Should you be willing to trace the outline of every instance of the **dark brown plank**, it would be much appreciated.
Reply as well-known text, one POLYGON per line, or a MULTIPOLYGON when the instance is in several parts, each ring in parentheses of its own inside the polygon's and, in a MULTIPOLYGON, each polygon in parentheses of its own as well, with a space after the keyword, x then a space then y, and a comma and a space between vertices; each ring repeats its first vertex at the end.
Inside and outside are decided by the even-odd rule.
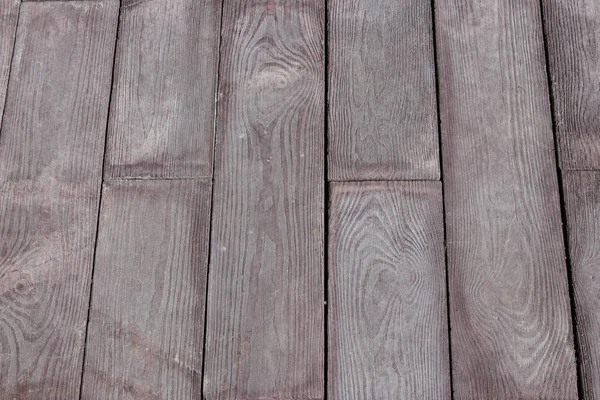
POLYGON ((570 257, 572 273, 575 303, 575 309, 583 389, 582 395, 584 399, 595 399, 600 398, 600 345, 598 339, 600 335, 600 295, 600 172, 596 171, 563 172, 563 184, 566 207, 570 257))
POLYGON ((20 0, 0 0, 0 30, 1 34, 0 39, 0 122, 2 121, 5 99, 9 76, 11 60, 12 58, 15 35, 17 24, 20 0))
POLYGON ((332 183, 331 188, 329 235, 329 296, 328 397, 333 399, 450 399, 450 378, 446 294, 442 201, 441 182, 364 182, 360 183, 332 183))
POLYGON ((600 169, 600 3, 596 0, 542 0, 547 36, 550 75, 552 79, 555 110, 556 132, 558 140, 561 167, 566 170, 581 169, 600 169))
POLYGON ((141 398, 148 399, 201 399, 201 379, 208 244, 210 220, 210 181, 184 180, 123 180, 104 183, 95 266, 84 375, 83 399, 100 399, 141 398))
POLYGON ((96 226, 102 163, 118 11, 118 1, 22 3, 0 145, 0 286, 0 398, 72 399, 78 397, 80 384, 96 226))
POLYGON ((539 2, 524 0, 500 2, 492 0, 453 0, 437 2, 436 23, 438 44, 443 166, 444 170, 451 321, 452 365, 455 398, 463 399, 577 399, 576 373, 557 178, 539 2))
POLYGON ((109 177, 211 177, 212 170, 216 80, 220 27, 221 0, 123 0, 115 65, 115 71, 108 137, 105 175, 109 177))
POLYGON ((368 0, 330 0, 329 5, 329 122, 328 141, 329 145, 328 178, 335 180, 402 179, 439 179, 439 162, 431 2, 419 0, 386 0, 375 2, 368 0))
POLYGON ((323 307, 324 105, 324 3, 320 1, 297 0, 273 1, 243 0, 225 3, 224 10, 219 113, 218 112, 211 261, 210 265, 204 390, 207 399, 321 399, 323 395, 324 370, 323 307))

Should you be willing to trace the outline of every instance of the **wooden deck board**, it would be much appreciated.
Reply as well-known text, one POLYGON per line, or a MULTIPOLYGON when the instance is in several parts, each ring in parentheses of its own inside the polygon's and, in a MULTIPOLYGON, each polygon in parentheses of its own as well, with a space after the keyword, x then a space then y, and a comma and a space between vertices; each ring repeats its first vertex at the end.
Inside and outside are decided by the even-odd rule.
POLYGON ((461 399, 577 399, 576 373, 557 177, 539 3, 522 0, 506 2, 465 0, 437 1, 436 15, 446 219, 451 321, 452 366, 455 397, 461 399))
POLYGON ((555 117, 561 167, 566 170, 600 170, 600 7, 600 3, 595 0, 542 0, 548 45, 549 68, 553 86, 555 117))
POLYGON ((450 380, 443 223, 441 182, 364 182, 359 183, 332 183, 331 188, 329 235, 329 294, 328 399, 450 399, 450 380))
POLYGON ((600 171, 573 171, 563 173, 563 184, 566 207, 570 259, 572 271, 579 350, 583 388, 582 399, 593 399, 600 398, 600 343, 598 339, 600 335, 600 296, 600 228, 600 171))
POLYGON ((236 3, 226 2, 224 6, 214 188, 213 225, 209 279, 204 394, 207 399, 322 399, 324 392, 324 283, 323 279, 324 247, 324 3, 320 1, 288 0, 284 2, 244 0, 236 3))
POLYGON ((0 135, 0 335, 0 398, 73 399, 79 393, 101 177, 101 171, 119 2, 95 1, 82 2, 22 3, 2 131, 0 135))
POLYGON ((2 34, 0 37, 0 122, 1 124, 4 108, 5 99, 7 88, 15 36, 17 24, 20 0, 2 0, 0 3, 0 31, 2 34))
POLYGON ((208 245, 210 218, 210 181, 184 180, 125 180, 121 181, 108 181, 104 184, 93 282, 92 297, 84 373, 83 398, 91 399, 145 398, 168 399, 201 399, 201 380, 208 245))
POLYGON ((440 175, 438 143, 435 77, 431 2, 416 0, 393 1, 389 0, 374 2, 367 0, 332 0, 328 2, 329 12, 329 121, 328 140, 329 144, 328 175, 331 180, 439 179, 440 175))
POLYGON ((108 136, 105 177, 210 177, 212 172, 216 78, 219 41, 221 0, 160 0, 148 1, 124 0, 122 4, 115 67, 115 71, 108 136))

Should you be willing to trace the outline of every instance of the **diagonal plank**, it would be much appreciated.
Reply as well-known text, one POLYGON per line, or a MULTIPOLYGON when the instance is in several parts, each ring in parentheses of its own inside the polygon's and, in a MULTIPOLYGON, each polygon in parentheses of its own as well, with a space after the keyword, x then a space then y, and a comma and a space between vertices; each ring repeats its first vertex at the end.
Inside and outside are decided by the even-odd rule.
POLYGON ((328 5, 329 29, 329 140, 328 177, 333 180, 404 179, 439 179, 439 159, 431 2, 419 0, 382 0, 375 2, 368 0, 329 0, 328 5))
POLYGON ((84 375, 83 398, 90 399, 144 398, 153 399, 200 399, 204 318, 204 303, 210 218, 210 182, 193 180, 125 180, 109 181, 104 185, 100 217, 84 375))
POLYGON ((22 3, 2 132, 0 136, 0 255, 0 398, 76 399, 79 392, 97 217, 105 133, 118 13, 118 1, 22 3))
POLYGON ((570 257, 572 272, 579 349, 583 389, 582 395, 584 399, 595 399, 600 398, 600 347, 600 315, 598 311, 600 307, 600 228, 600 172, 574 171, 563 173, 563 184, 566 207, 570 257))
POLYGON ((437 2, 436 15, 439 62, 440 103, 446 212, 453 380, 456 399, 577 399, 576 376, 567 278, 552 130, 539 3, 526 0, 498 1, 452 0, 437 2))
POLYGON ((360 183, 332 183, 329 230, 329 333, 328 393, 330 399, 450 399, 450 371, 449 367, 442 201, 441 182, 364 182, 360 183))
POLYGON ((20 0, 0 0, 0 30, 1 34, 0 39, 0 122, 1 124, 3 113, 6 93, 8 82, 16 29, 17 25, 20 0))
POLYGON ((550 75, 552 80, 557 135, 561 168, 568 170, 600 169, 600 3, 596 0, 542 0, 547 36, 550 75))
POLYGON ((207 399, 257 399, 266 398, 321 399, 323 395, 324 368, 323 309, 324 103, 324 59, 323 44, 324 2, 303 0, 269 1, 244 0, 238 3, 226 2, 224 6, 220 93, 214 191, 213 226, 209 280, 204 393, 207 399))
POLYGON ((107 135, 107 150, 105 176, 110 177, 210 177, 212 173, 216 78, 220 25, 221 0, 122 0, 109 128, 107 135))

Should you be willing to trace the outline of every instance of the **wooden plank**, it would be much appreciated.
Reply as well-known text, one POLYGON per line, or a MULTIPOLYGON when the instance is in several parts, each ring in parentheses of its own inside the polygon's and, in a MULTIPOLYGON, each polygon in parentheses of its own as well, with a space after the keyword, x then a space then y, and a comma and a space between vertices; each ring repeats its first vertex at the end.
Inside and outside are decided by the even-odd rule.
POLYGON ((115 399, 120 398, 179 399, 200 399, 206 282, 210 217, 210 181, 186 180, 123 180, 104 183, 93 284, 93 289, 84 373, 83 398, 115 399))
POLYGON ((369 0, 330 0, 329 5, 329 127, 328 136, 329 148, 328 177, 333 180, 404 179, 440 179, 439 164, 434 56, 431 2, 419 0, 383 0, 375 3, 369 0))
POLYGON ((442 124, 442 145, 445 193, 452 342, 452 366, 455 397, 461 399, 577 399, 576 373, 557 177, 539 3, 526 0, 501 1, 452 0, 437 2, 436 23, 439 54, 440 108, 442 124))
POLYGON ((596 0, 542 0, 547 37, 549 61, 549 67, 553 88, 556 128, 559 147, 560 163, 562 168, 567 170, 580 169, 600 169, 600 79, 600 3, 596 0))
POLYGON ((5 98, 8 82, 16 29, 17 25, 20 0, 0 0, 0 31, 2 34, 0 37, 0 122, 1 124, 4 108, 5 98))
POLYGON ((451 398, 447 316, 446 305, 446 286, 441 182, 364 182, 360 183, 332 183, 331 188, 329 235, 329 275, 328 398, 335 399, 447 399, 451 398))
POLYGON ((209 278, 204 394, 206 399, 260 399, 265 398, 322 399, 324 390, 324 294, 323 268, 324 146, 324 2, 296 0, 258 2, 253 0, 225 3, 224 10, 219 112, 217 126, 217 141, 210 271, 209 278))
POLYGON ((221 0, 157 0, 153 1, 123 0, 122 4, 115 64, 115 70, 108 136, 105 175, 109 177, 211 177, 212 171, 216 78, 220 29, 221 0))
POLYGON ((570 258, 575 302, 575 309, 583 390, 582 396, 586 399, 593 399, 600 398, 600 344, 598 340, 600 333, 600 316, 598 312, 600 306, 600 248, 600 175, 598 171, 563 172, 563 182, 567 219, 570 258))
POLYGON ((118 11, 118 1, 23 3, 21 9, 0 145, 0 272, 0 398, 18 398, 70 399, 78 397, 80 384, 96 226, 102 163, 118 11))

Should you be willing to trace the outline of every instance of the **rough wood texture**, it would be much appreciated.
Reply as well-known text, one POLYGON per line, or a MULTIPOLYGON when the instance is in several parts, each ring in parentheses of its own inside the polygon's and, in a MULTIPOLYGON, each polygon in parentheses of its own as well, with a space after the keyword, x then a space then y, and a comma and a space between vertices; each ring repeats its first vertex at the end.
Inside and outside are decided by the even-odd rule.
POLYGON ((104 144, 118 11, 118 2, 76 2, 22 3, 0 146, 0 295, 0 398, 71 399, 78 397, 79 392, 94 246, 104 144))
POLYGON ((448 333, 446 303, 446 290, 441 183, 437 182, 332 183, 329 230, 329 369, 328 390, 330 399, 450 399, 450 379, 448 333))
POLYGON ((583 399, 600 399, 600 343, 598 339, 600 335, 600 295, 600 172, 581 172, 564 172, 563 177, 563 184, 566 207, 570 257, 575 301, 575 308, 583 388, 583 399))
POLYGON ((559 146, 560 163, 563 169, 600 169, 600 3, 596 0, 543 0, 549 59, 549 64, 554 96, 556 129, 559 146))
POLYGON ((148 399, 201 399, 201 378, 204 325, 204 304, 210 219, 210 182, 193 180, 124 180, 104 183, 98 238, 84 375, 83 399, 100 399, 141 398, 148 399))
POLYGON ((558 190, 539 3, 526 0, 499 2, 492 0, 452 0, 437 2, 436 21, 438 43, 443 166, 444 170, 452 344, 452 355, 455 397, 461 399, 577 399, 575 365, 564 248, 558 190))
POLYGON ((113 177, 211 177, 212 171, 216 80, 220 27, 221 0, 158 0, 150 1, 124 0, 122 4, 115 67, 115 71, 108 137, 105 176, 113 177))
POLYGON ((0 0, 0 30, 1 34, 0 39, 0 122, 1 124, 4 109, 4 105, 9 75, 12 56, 20 2, 19 0, 0 0))
POLYGON ((323 309, 324 103, 324 2, 304 0, 270 1, 243 0, 239 2, 226 2, 224 11, 219 113, 218 117, 212 245, 209 284, 204 388, 206 399, 321 399, 323 395, 324 367, 323 309))
POLYGON ((329 116, 329 178, 335 180, 402 179, 439 179, 439 162, 431 2, 419 0, 386 0, 375 2, 368 0, 330 0, 329 5, 329 116))

